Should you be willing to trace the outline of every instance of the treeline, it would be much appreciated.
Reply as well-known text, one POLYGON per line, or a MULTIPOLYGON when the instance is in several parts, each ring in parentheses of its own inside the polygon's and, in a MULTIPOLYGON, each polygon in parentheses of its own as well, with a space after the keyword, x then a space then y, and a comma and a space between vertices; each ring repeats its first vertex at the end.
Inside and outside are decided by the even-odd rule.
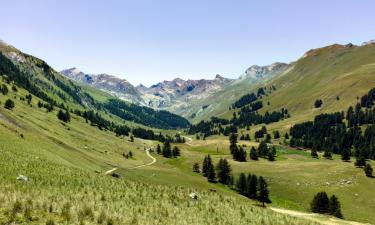
POLYGON ((346 113, 342 112, 338 112, 334 113, 317 115, 314 120, 294 125, 290 130, 290 134, 292 137, 289 144, 293 147, 297 147, 310 148, 314 151, 323 151, 329 155, 328 153, 341 154, 343 160, 350 160, 351 155, 357 157, 357 166, 365 166, 365 159, 375 159, 375 108, 373 107, 375 99, 375 88, 374 88, 361 98, 361 102, 356 104, 354 108, 350 106, 346 113))
POLYGON ((162 157, 171 158, 176 158, 180 156, 181 156, 181 151, 178 146, 174 146, 172 149, 171 142, 167 140, 166 139, 163 143, 162 149, 161 146, 159 144, 156 146, 156 150, 157 154, 164 156, 162 157))

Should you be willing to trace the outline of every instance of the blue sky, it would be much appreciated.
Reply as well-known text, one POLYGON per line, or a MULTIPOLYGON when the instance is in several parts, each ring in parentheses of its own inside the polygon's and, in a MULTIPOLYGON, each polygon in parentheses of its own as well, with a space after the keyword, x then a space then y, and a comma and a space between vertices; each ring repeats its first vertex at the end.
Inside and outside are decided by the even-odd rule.
POLYGON ((238 77, 245 69, 254 64, 265 65, 278 61, 288 62, 296 60, 307 50, 334 43, 346 43, 351 42, 357 44, 375 38, 375 1, 371 0, 250 0, 188 0, 184 1, 170 0, 135 0, 131 1, 109 0, 9 0, 1 2, 0 27, 0 38, 26 52, 45 60, 57 70, 73 67, 77 67, 87 73, 110 73, 126 79, 136 85, 140 83, 150 85, 163 80, 168 80, 178 77, 186 79, 213 78, 216 73, 233 78, 238 77))

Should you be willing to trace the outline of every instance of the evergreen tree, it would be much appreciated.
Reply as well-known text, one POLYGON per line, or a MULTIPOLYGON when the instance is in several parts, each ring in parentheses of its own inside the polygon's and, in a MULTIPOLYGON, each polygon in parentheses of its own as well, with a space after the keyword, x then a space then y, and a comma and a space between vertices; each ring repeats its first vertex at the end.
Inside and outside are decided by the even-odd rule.
POLYGON ((216 182, 216 175, 215 170, 212 164, 209 168, 207 176, 207 180, 210 182, 216 182))
POLYGON ((373 169, 369 163, 368 162, 364 168, 364 171, 367 177, 373 177, 373 169))
POLYGON ((8 89, 6 85, 4 84, 3 83, 0 87, 0 91, 3 95, 7 95, 8 93, 8 89))
POLYGON ((208 175, 208 173, 211 166, 212 168, 212 161, 210 155, 207 155, 204 159, 202 167, 202 170, 203 176, 207 177, 208 175))
POLYGON ((180 150, 177 146, 174 146, 172 151, 173 157, 177 157, 181 155, 180 150))
POLYGON ((254 160, 258 160, 258 154, 255 148, 252 146, 250 152, 250 159, 254 160))
POLYGON ((274 139, 279 139, 280 137, 280 133, 277 129, 276 131, 274 131, 273 135, 274 133, 274 139))
POLYGON ((263 141, 259 144, 258 149, 258 153, 260 157, 266 157, 268 154, 268 147, 266 142, 264 141, 263 141))
POLYGON ((161 148, 159 144, 157 144, 156 150, 157 154, 161 154, 162 150, 161 152, 161 148))
POLYGON ((332 156, 331 151, 330 151, 327 149, 325 149, 324 152, 323 157, 327 159, 332 159, 332 156))
POLYGON ((311 209, 311 211, 315 213, 319 213, 324 214, 329 213, 329 200, 327 195, 326 192, 318 192, 314 197, 310 205, 311 209))
POLYGON ((59 110, 57 115, 58 119, 63 121, 65 122, 69 122, 70 120, 70 116, 69 111, 64 112, 61 110, 59 110))
POLYGON ((320 108, 323 103, 324 102, 320 99, 317 99, 314 104, 315 108, 320 108))
POLYGON ((231 176, 231 168, 228 161, 225 159, 220 159, 218 163, 216 168, 218 177, 218 181, 223 184, 229 184, 231 176))
POLYGON ((341 206, 340 202, 339 202, 337 197, 334 195, 332 195, 329 200, 329 214, 334 216, 338 218, 343 218, 343 216, 341 212, 341 206))
POLYGON ((276 147, 275 149, 274 145, 268 153, 268 160, 271 161, 275 161, 276 151, 276 147))
POLYGON ((233 133, 231 133, 229 137, 230 145, 230 151, 232 155, 235 151, 239 150, 238 149, 237 142, 237 134, 233 133))
POLYGON ((169 158, 172 156, 172 152, 170 143, 169 141, 165 141, 163 144, 162 153, 163 156, 169 158))
POLYGON ((270 203, 269 196, 268 186, 265 180, 261 175, 259 178, 259 184, 258 191, 259 189, 258 195, 258 199, 262 204, 263 208, 265 205, 265 203, 270 203))
POLYGON ((284 137, 287 141, 289 138, 289 134, 287 133, 285 133, 284 137))
POLYGON ((15 104, 13 100, 9 99, 8 99, 5 101, 4 108, 11 110, 15 107, 15 104))
POLYGON ((258 179, 256 175, 251 175, 250 180, 248 176, 247 185, 248 194, 249 198, 254 199, 258 198, 257 197, 258 187, 258 179))
POLYGON ((341 154, 341 159, 344 161, 349 161, 350 159, 351 153, 349 149, 345 148, 343 148, 341 154))
POLYGON ((246 177, 244 173, 241 173, 238 180, 236 184, 237 190, 238 190, 240 194, 245 195, 246 195, 247 187, 247 182, 246 177))
POLYGON ((193 168, 193 172, 200 173, 199 163, 194 163, 193 168))
POLYGON ((365 157, 361 156, 358 156, 356 159, 355 166, 358 167, 363 167, 367 164, 366 163, 365 157))

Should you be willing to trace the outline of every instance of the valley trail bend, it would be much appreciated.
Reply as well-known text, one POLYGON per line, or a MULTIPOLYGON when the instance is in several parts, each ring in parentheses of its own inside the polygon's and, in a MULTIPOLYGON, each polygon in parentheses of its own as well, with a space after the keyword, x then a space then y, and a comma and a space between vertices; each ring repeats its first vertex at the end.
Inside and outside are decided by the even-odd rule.
MULTIPOLYGON (((135 169, 143 167, 152 165, 152 164, 156 163, 157 160, 150 154, 150 149, 146 149, 145 152, 146 150, 146 155, 151 159, 153 160, 149 163, 144 164, 136 166, 129 168, 126 169, 135 169)), ((112 173, 118 169, 116 166, 115 168, 113 168, 109 170, 104 173, 106 175, 108 175, 112 173)))

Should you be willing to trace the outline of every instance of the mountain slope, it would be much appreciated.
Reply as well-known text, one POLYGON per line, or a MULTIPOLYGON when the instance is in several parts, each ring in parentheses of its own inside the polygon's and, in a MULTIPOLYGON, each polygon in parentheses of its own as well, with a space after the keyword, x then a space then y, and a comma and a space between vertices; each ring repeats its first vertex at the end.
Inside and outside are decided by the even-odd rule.
MULTIPOLYGON (((111 117, 105 115, 114 106, 110 105, 115 101, 115 97, 105 99, 100 102, 96 100, 83 88, 72 81, 65 78, 55 71, 45 62, 39 59, 21 52, 3 42, 0 46, 0 74, 7 83, 15 82, 14 84, 25 89, 48 104, 52 106, 71 111, 79 115, 83 115, 87 111, 93 110, 99 112, 110 121, 112 121, 111 117)), ((124 123, 124 120, 158 128, 182 128, 188 126, 188 121, 181 117, 165 111, 156 111, 150 108, 142 107, 129 103, 124 103, 127 108, 121 110, 121 117, 117 113, 117 122, 124 123), (138 117, 141 110, 143 118, 138 117)), ((116 102, 117 104, 122 102, 116 102)))

